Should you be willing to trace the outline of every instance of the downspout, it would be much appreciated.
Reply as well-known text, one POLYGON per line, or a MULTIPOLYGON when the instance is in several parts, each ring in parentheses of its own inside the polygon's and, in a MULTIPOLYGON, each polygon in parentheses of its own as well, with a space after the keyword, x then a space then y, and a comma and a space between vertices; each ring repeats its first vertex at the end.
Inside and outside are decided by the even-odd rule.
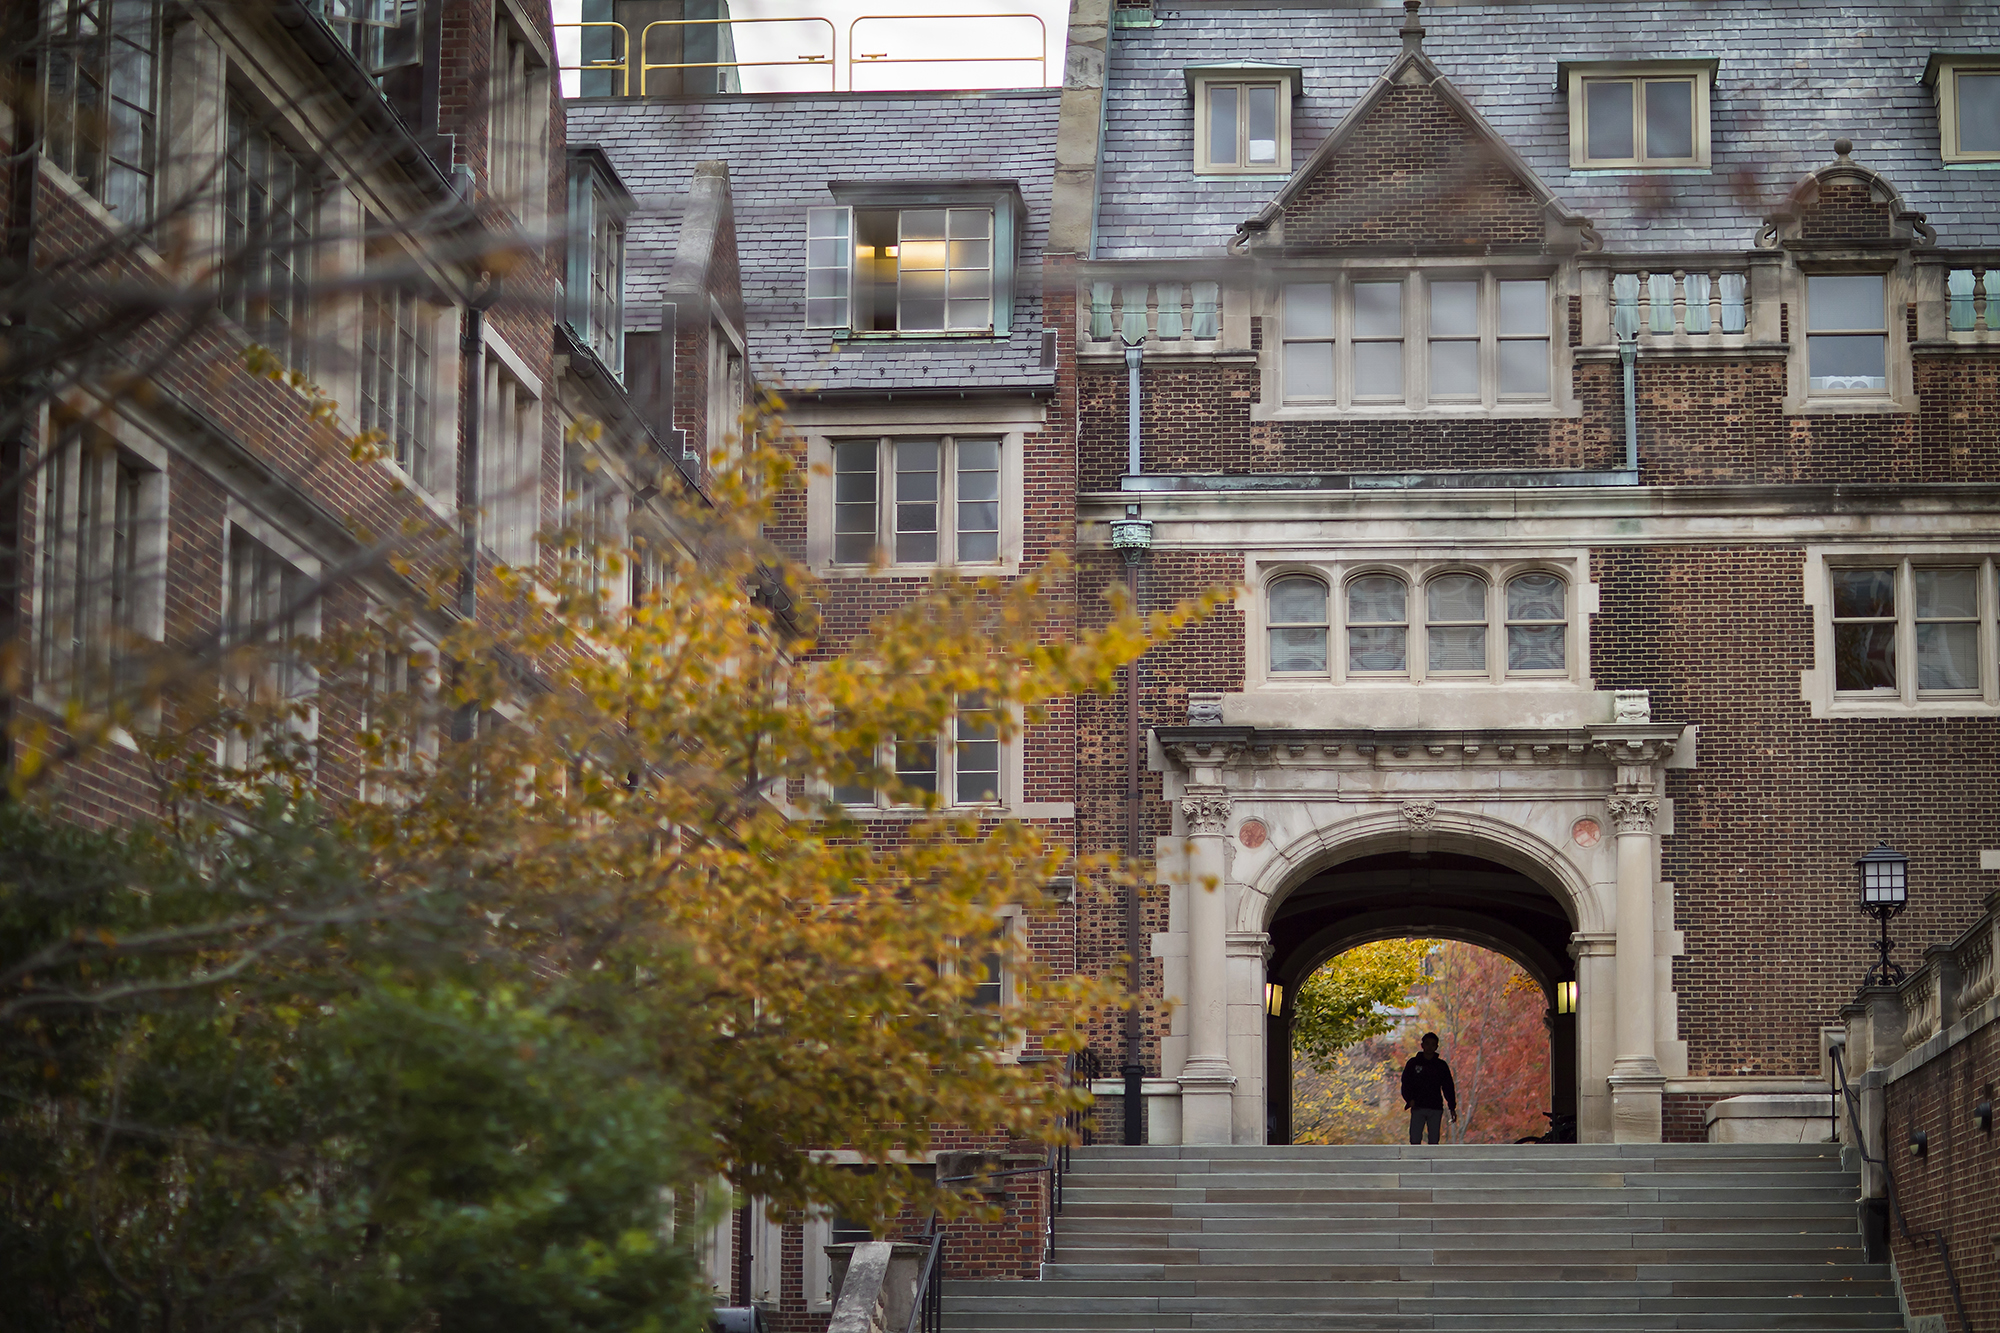
POLYGON ((1625 471, 1636 474, 1638 470, 1638 451, 1635 378, 1637 309, 1635 303, 1629 314, 1622 306, 1616 311, 1620 361, 1622 366, 1625 439, 1625 471))
POLYGON ((477 618, 478 519, 481 433, 483 410, 483 316, 499 296, 500 282, 484 271, 468 300, 462 322, 461 365, 465 419, 462 425, 458 486, 462 533, 462 563, 458 602, 458 613, 468 621, 477 618))
MULTIPOLYGON (((1142 922, 1138 880, 1135 876, 1127 886, 1125 909, 1128 1007, 1125 1018, 1123 1073, 1123 1143, 1134 1146, 1144 1142, 1143 1101, 1143 1032, 1140 1000, 1143 990, 1142 922)), ((1141 858, 1140 725, 1138 694, 1141 674, 1136 657, 1125 668, 1125 851, 1129 870, 1137 866, 1141 858)), ((1124 519, 1112 523, 1112 546, 1123 552, 1129 603, 1136 612, 1140 596, 1139 567, 1151 542, 1151 523, 1141 517, 1139 503, 1128 503, 1124 519)), ((1128 479, 1141 474, 1141 378, 1142 348, 1135 344, 1126 347, 1128 379, 1128 479)))

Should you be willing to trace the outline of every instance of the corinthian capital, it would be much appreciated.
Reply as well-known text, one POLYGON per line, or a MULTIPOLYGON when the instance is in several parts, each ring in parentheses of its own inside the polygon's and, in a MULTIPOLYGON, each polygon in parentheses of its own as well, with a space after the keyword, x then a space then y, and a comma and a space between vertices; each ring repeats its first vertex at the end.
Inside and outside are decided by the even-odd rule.
POLYGON ((1618 796, 1607 799, 1607 811, 1618 834, 1651 834, 1654 830, 1659 808, 1658 799, 1618 796))
POLYGON ((1232 805, 1227 794, 1222 792, 1191 793, 1182 798, 1181 807, 1191 835, 1221 834, 1225 832, 1232 805))

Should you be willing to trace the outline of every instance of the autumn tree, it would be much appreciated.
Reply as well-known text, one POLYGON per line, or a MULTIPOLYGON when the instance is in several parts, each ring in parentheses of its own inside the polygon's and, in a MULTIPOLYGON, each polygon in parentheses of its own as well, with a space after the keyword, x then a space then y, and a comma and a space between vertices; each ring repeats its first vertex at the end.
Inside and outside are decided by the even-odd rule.
POLYGON ((1342 953, 1315 970, 1300 987, 1294 1002, 1292 1029, 1294 1053, 1312 1061, 1324 1061, 1353 1044, 1389 1032, 1396 1021, 1392 1012, 1405 1006, 1410 988, 1423 976, 1423 960, 1435 942, 1418 939, 1392 939, 1362 945, 1342 953))
POLYGON ((1545 1019, 1546 999, 1540 986, 1514 963, 1496 952, 1458 941, 1440 942, 1433 955, 1429 982, 1419 1001, 1415 1031, 1434 1030, 1439 1034, 1442 1054, 1450 1061, 1458 1096, 1458 1119, 1447 1127, 1452 1142, 1509 1142, 1547 1130, 1549 1031, 1545 1019))

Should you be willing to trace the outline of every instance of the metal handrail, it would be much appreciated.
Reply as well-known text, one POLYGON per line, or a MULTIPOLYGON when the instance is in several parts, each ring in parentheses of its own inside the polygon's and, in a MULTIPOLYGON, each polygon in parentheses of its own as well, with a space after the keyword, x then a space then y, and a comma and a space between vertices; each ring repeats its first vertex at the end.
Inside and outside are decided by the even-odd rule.
POLYGON ((640 37, 640 96, 647 96, 648 75, 654 70, 710 69, 764 67, 798 68, 802 66, 827 68, 829 75, 829 91, 837 91, 837 31, 831 19, 821 16, 792 16, 788 17, 657 20, 646 25, 640 37), (809 54, 789 60, 687 62, 651 63, 646 58, 650 33, 654 28, 670 26, 681 27, 701 25, 745 25, 758 23, 824 23, 828 31, 829 49, 825 55, 809 54))
POLYGON ((933 1211, 929 1225, 930 1248, 923 1268, 920 1272, 909 1319, 905 1333, 942 1333, 942 1288, 941 1273, 946 1234, 938 1225, 938 1215, 933 1211))
POLYGON ((909 63, 1015 63, 1038 62, 1041 73, 1041 84, 1047 84, 1048 39, 1046 22, 1039 14, 1028 12, 998 13, 914 14, 867 14, 858 16, 850 22, 848 68, 850 91, 853 87, 854 69, 858 62, 865 62, 870 66, 909 63), (861 22, 875 20, 1006 19, 1033 19, 1038 25, 1041 35, 1041 52, 1039 56, 911 57, 891 58, 887 52, 857 55, 855 51, 855 29, 861 22))
POLYGON ((617 72, 621 77, 619 97, 630 96, 630 62, 631 40, 628 28, 621 23, 613 21, 583 21, 553 24, 552 29, 614 28, 622 39, 622 56, 616 60, 589 62, 573 66, 558 63, 558 72, 617 72))
MULTIPOLYGON (((1865 1132, 1860 1122, 1859 1099, 1847 1078, 1840 1044, 1828 1046, 1831 1065, 1834 1095, 1845 1100, 1854 1137, 1853 1145, 1864 1163, 1878 1167, 1882 1172, 1891 1208, 1901 1235, 1907 1243, 1918 1243, 1908 1224, 1892 1170, 1886 1158, 1886 1142, 1880 1159, 1867 1152, 1865 1132)), ((1940 1227, 1929 1233, 1943 1265, 1962 1333, 1972 1333, 1972 1328, 1952 1261, 1945 1232, 1940 1227)))

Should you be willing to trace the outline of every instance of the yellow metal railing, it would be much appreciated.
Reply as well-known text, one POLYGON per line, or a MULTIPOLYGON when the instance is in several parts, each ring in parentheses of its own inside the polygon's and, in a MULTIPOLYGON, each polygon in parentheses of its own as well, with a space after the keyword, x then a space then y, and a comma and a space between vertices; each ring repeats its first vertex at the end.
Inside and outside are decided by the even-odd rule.
POLYGON ((557 23, 552 25, 555 30, 596 28, 615 29, 620 40, 618 44, 621 53, 615 60, 587 61, 573 65, 558 63, 559 72, 614 72, 620 76, 620 89, 618 96, 630 96, 630 53, 631 41, 629 31, 623 24, 611 21, 586 21, 571 23, 557 23))
POLYGON ((647 95, 648 75, 655 70, 712 69, 766 67, 796 68, 803 64, 817 66, 822 62, 829 73, 829 92, 837 89, 835 54, 836 28, 831 20, 820 16, 797 16, 793 17, 660 20, 647 24, 640 39, 640 96, 647 95), (791 60, 687 62, 652 63, 646 59, 646 44, 654 28, 683 27, 701 25, 745 25, 759 23, 823 23, 827 29, 828 48, 825 54, 803 54, 791 60))
POLYGON ((857 16, 849 25, 848 86, 853 89, 853 71, 857 64, 869 66, 900 64, 985 63, 1039 63, 1042 85, 1047 84, 1047 26, 1041 15, 1025 12, 941 14, 873 14, 857 16), (1010 20, 1033 19, 1041 32, 1041 51, 1039 55, 1011 56, 982 55, 976 56, 926 56, 892 57, 886 51, 877 53, 857 53, 855 47, 855 30, 861 23, 875 21, 942 20, 1010 20))

